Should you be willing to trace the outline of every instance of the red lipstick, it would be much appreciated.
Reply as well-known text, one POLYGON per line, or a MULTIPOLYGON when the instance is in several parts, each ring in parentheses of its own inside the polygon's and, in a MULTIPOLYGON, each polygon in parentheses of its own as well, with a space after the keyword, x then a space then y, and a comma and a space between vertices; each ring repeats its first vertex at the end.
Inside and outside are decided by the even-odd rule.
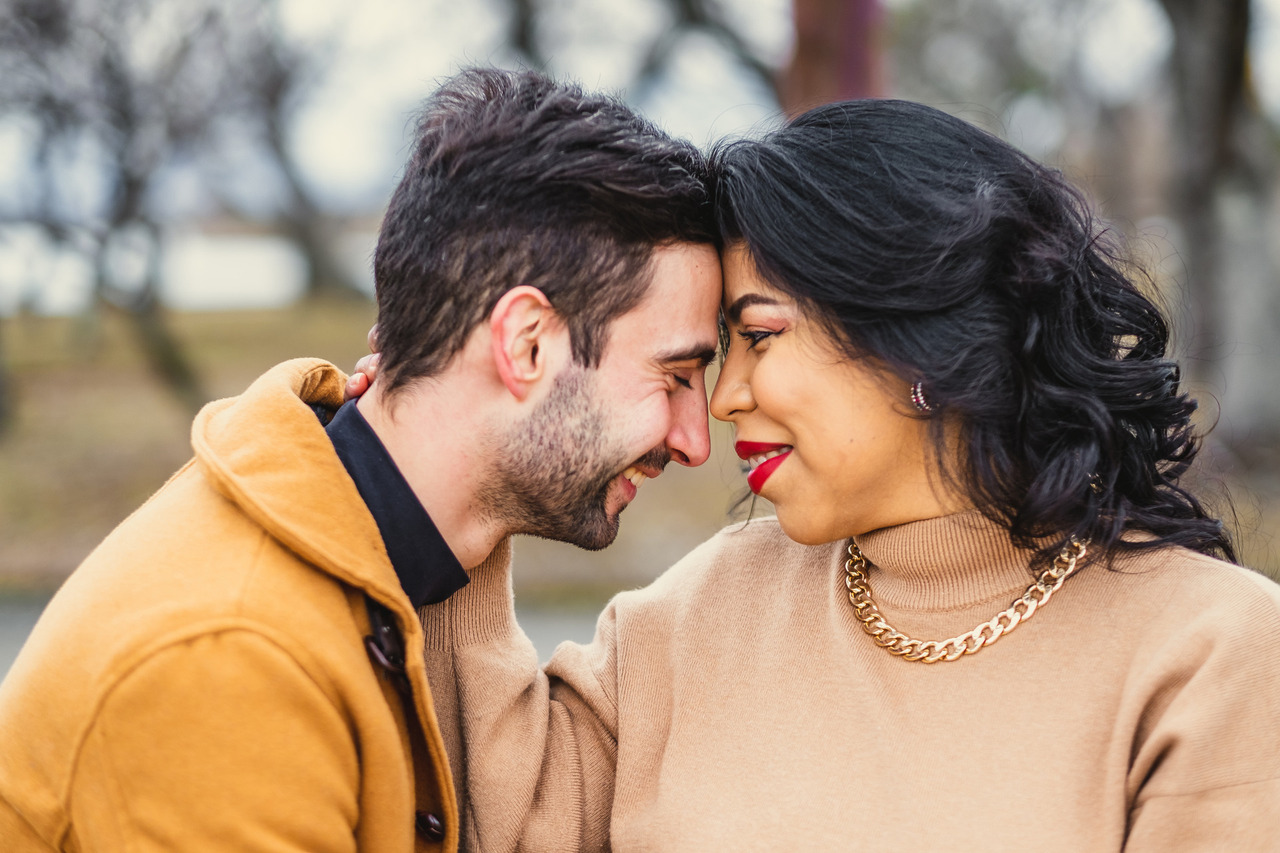
POLYGON ((746 460, 753 456, 758 455, 790 446, 789 445, 777 443, 768 443, 748 441, 737 441, 735 444, 735 451, 740 458, 746 460))
MULTIPOLYGON (((769 459, 754 468, 749 474, 747 479, 748 485, 754 493, 759 494, 765 482, 771 475, 786 459, 792 451, 788 450, 769 459)), ((735 443, 735 450, 741 459, 745 459, 789 447, 785 444, 740 441, 735 443)))

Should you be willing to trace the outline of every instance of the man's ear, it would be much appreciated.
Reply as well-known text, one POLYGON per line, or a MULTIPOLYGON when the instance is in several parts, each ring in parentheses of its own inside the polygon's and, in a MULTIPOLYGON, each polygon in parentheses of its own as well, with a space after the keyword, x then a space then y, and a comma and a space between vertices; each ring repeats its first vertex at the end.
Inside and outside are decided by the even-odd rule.
POLYGON ((551 347, 555 345, 563 332, 562 321, 543 292, 535 287, 522 285, 507 292, 500 298, 490 315, 490 340, 495 367, 501 380, 513 396, 520 400, 525 399, 534 385, 546 375, 551 347))

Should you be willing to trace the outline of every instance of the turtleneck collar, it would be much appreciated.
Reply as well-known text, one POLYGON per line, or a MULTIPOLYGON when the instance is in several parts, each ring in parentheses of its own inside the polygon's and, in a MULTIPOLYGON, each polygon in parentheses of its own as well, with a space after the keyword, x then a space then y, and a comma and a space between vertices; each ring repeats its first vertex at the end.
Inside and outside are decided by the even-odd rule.
POLYGON ((1005 530, 987 519, 977 509, 951 515, 912 522, 863 534, 855 540, 871 566, 869 579, 876 601, 899 608, 917 611, 941 611, 958 609, 990 600, 1015 597, 1034 577, 1029 567, 1032 551, 1014 548, 1005 530))

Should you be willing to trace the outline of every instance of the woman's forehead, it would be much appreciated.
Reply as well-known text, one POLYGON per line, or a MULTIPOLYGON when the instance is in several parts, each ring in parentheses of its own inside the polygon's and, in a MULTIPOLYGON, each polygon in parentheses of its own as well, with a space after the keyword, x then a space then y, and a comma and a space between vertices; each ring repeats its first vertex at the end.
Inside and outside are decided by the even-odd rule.
POLYGON ((725 248, 722 254, 722 261, 724 281, 724 298, 723 303, 726 309, 748 294, 755 294, 754 304, 758 304, 767 300, 775 304, 789 304, 793 301, 789 296, 772 285, 761 275, 752 256, 743 244, 737 243, 725 248))

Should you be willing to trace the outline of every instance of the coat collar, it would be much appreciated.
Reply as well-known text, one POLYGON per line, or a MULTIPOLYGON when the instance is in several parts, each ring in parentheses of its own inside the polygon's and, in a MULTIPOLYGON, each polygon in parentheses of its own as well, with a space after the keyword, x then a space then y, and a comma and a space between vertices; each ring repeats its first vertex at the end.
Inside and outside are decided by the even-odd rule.
POLYGON ((309 563, 348 584, 364 590, 388 607, 403 607, 407 602, 374 520, 334 450, 333 444, 311 408, 314 403, 333 408, 341 405, 346 376, 333 365, 319 359, 299 359, 280 364, 256 380, 241 396, 212 402, 198 413, 191 431, 196 459, 215 488, 270 534, 309 563))

